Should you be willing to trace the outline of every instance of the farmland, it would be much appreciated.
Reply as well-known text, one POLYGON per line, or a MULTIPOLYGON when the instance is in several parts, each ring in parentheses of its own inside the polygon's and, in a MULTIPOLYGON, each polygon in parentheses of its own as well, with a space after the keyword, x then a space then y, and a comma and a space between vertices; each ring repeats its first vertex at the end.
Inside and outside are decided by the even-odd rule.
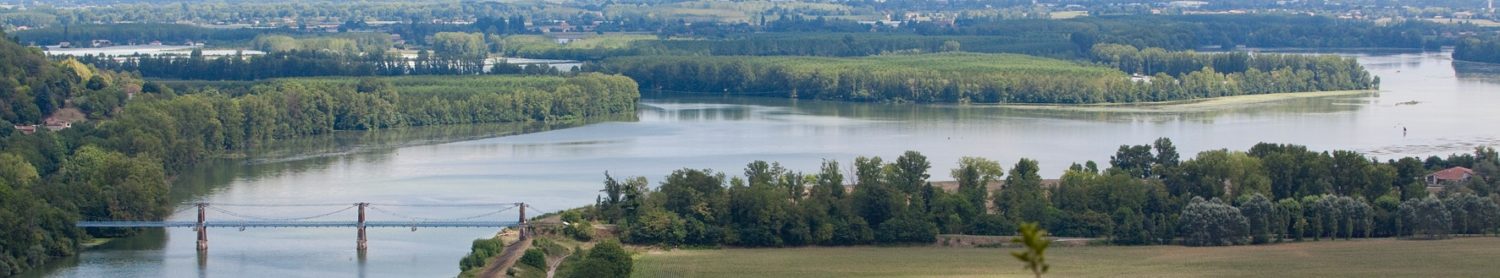
MULTIPOLYGON (((1435 241, 1394 240, 1390 239, 1311 242, 1253 246, 1219 247, 1148 246, 1142 247, 1076 247, 1050 249, 1047 256, 1052 268, 1048 276, 1065 277, 1234 277, 1257 276, 1296 277, 1372 277, 1376 276, 1469 277, 1489 276, 1500 271, 1500 266, 1491 262, 1500 254, 1500 238, 1480 237, 1435 241)), ((637 256, 635 277, 887 277, 935 276, 956 277, 1031 276, 1006 253, 1013 249, 990 248, 900 247, 863 247, 837 248, 817 247, 811 248, 694 250, 654 251, 637 256)))

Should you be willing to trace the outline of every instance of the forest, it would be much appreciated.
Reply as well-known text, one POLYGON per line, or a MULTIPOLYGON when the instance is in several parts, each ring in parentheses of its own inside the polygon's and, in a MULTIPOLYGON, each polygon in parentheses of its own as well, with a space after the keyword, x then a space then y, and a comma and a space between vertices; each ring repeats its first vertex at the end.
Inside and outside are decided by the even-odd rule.
MULTIPOLYGON (((83 239, 89 236, 72 224, 83 217, 105 217, 124 220, 157 218, 166 214, 166 175, 159 159, 151 155, 131 156, 117 150, 86 143, 97 139, 85 128, 66 129, 56 133, 41 129, 35 134, 24 134, 11 126, 40 124, 46 116, 63 109, 79 109, 93 115, 110 115, 124 104, 128 95, 141 89, 139 78, 128 75, 96 70, 75 61, 50 62, 36 50, 23 47, 8 39, 0 39, 0 84, 3 118, 0 123, 0 183, 0 226, 7 230, 0 239, 0 276, 14 275, 61 257, 75 255, 83 239), (66 99, 79 107, 68 107, 66 99)), ((121 235, 123 231, 99 230, 96 235, 121 235)))
POLYGON ((1374 89, 1379 83, 1352 59, 1333 56, 1318 56, 1232 53, 1220 54, 1201 54, 1190 52, 1167 52, 1160 49, 1139 50, 1124 45, 1099 45, 1093 52, 1098 63, 1114 66, 1117 70, 1095 65, 1013 54, 948 53, 887 55, 853 58, 774 56, 648 56, 615 58, 604 61, 601 71, 622 74, 638 81, 644 90, 673 93, 753 95, 813 99, 878 102, 956 103, 1112 103, 1179 100, 1256 94, 1374 89), (1133 82, 1126 71, 1151 77, 1133 82))
POLYGON ((76 220, 154 220, 170 213, 168 178, 208 159, 243 152, 277 140, 347 130, 371 130, 410 126, 469 123, 566 121, 614 115, 633 115, 638 96, 636 83, 625 77, 591 74, 568 77, 510 76, 416 76, 389 78, 328 78, 275 80, 259 83, 241 93, 220 92, 213 87, 180 93, 156 82, 142 81, 138 76, 93 68, 73 60, 48 61, 36 49, 28 49, 8 40, 0 40, 0 71, 5 78, 2 111, 6 111, 0 139, 0 223, 7 231, 0 239, 0 276, 14 275, 58 258, 75 254, 87 238, 131 235, 135 231, 112 229, 83 230, 72 226, 76 220), (56 132, 43 129, 29 135, 9 127, 13 124, 37 124, 43 116, 63 109, 77 109, 88 119, 56 132))
POLYGON ((686 168, 671 172, 654 187, 643 177, 617 179, 606 174, 604 188, 595 205, 583 209, 586 218, 618 225, 626 242, 648 245, 769 247, 822 245, 929 244, 939 234, 1010 235, 1019 223, 1039 223, 1055 236, 1096 238, 1118 245, 1173 244, 1208 246, 1381 237, 1428 239, 1465 235, 1486 235, 1500 232, 1500 194, 1500 159, 1493 148, 1479 148, 1472 154, 1379 161, 1351 151, 1316 152, 1299 145, 1260 143, 1246 151, 1212 150, 1181 158, 1171 140, 1163 138, 1150 144, 1121 146, 1106 165, 1075 163, 1057 180, 1044 180, 1038 173, 1038 161, 1022 158, 1006 171, 998 161, 974 157, 962 158, 951 174, 957 187, 934 186, 932 164, 921 153, 909 151, 890 162, 879 157, 857 157, 849 167, 828 159, 816 173, 803 173, 762 161, 750 162, 739 177, 712 170, 686 168), (1433 193, 1422 179, 1428 173, 1449 167, 1471 167, 1476 176, 1467 182, 1447 183, 1433 193))
POLYGON ((1458 42, 1454 49, 1453 58, 1456 60, 1491 63, 1500 63, 1500 37, 1490 37, 1488 38, 1470 38, 1458 42))

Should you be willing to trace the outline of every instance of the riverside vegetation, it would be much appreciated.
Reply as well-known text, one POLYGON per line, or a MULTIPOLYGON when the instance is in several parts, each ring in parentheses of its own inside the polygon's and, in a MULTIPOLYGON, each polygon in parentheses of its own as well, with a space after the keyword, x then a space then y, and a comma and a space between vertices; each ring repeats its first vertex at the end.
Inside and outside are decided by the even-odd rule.
POLYGON ((1458 42, 1454 49, 1453 58, 1457 60, 1491 63, 1500 63, 1500 37, 1492 37, 1482 38, 1471 38, 1458 42))
POLYGON ((645 178, 616 179, 607 175, 598 204, 585 208, 589 219, 619 225, 623 241, 642 245, 775 247, 780 246, 895 244, 931 244, 939 234, 1010 235, 1019 222, 1037 222, 1056 236, 1099 238, 1118 245, 1169 244, 1208 246, 1372 237, 1445 238, 1455 234, 1491 234, 1500 230, 1500 206, 1495 202, 1500 160, 1492 148, 1478 148, 1475 153, 1423 159, 1409 157, 1381 162, 1351 151, 1315 152, 1301 146, 1261 143, 1247 151, 1210 150, 1181 161, 1170 140, 1162 139, 1148 145, 1122 146, 1103 170, 1096 163, 1075 164, 1058 180, 1046 183, 1037 173, 1037 161, 1022 158, 1005 173, 997 162, 981 158, 964 158, 952 173, 959 186, 951 192, 928 183, 930 163, 918 152, 908 152, 889 163, 878 157, 856 157, 852 177, 845 177, 838 161, 825 161, 818 173, 805 174, 758 160, 747 165, 742 178, 707 169, 684 169, 672 172, 653 190, 645 178), (1428 172, 1455 166, 1476 168, 1476 176, 1468 182, 1448 185, 1439 193, 1430 195, 1422 179, 1428 172))
POLYGON ((648 56, 613 58, 605 61, 604 70, 630 76, 648 90, 760 95, 829 100, 939 103, 1084 103, 1162 101, 1277 93, 1373 89, 1380 81, 1368 73, 1354 59, 1341 57, 1267 54, 1170 52, 1158 48, 1138 49, 1127 45, 1099 44, 1091 49, 1092 59, 1102 65, 1092 65, 1052 59, 1012 54, 947 53, 908 55, 886 55, 852 58, 774 56, 648 56), (1126 72, 1149 77, 1132 80, 1126 72))

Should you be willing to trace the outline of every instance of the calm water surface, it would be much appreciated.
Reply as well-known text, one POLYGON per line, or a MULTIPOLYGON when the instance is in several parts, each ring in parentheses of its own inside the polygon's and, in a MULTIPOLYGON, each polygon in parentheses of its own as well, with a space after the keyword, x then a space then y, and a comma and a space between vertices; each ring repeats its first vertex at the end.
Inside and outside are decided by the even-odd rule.
MULTIPOLYGON (((961 156, 984 156, 1009 164, 1022 157, 1040 159, 1044 176, 1056 176, 1071 162, 1105 161, 1120 144, 1145 144, 1158 137, 1172 137, 1185 156, 1208 149, 1245 149, 1260 141, 1305 144, 1315 149, 1348 148, 1384 158, 1467 152, 1477 145, 1500 145, 1500 112, 1500 66, 1452 62, 1446 53, 1389 52, 1353 54, 1383 81, 1380 93, 1297 99, 1197 112, 1104 112, 1052 111, 986 107, 859 104, 740 98, 645 99, 635 120, 603 122, 576 127, 501 125, 418 129, 374 134, 352 133, 296 141, 248 159, 210 163, 177 179, 173 194, 184 210, 193 202, 230 203, 351 203, 361 201, 388 204, 528 202, 539 212, 591 204, 606 170, 617 176, 646 176, 655 182, 670 171, 686 167, 719 169, 734 175, 750 160, 780 161, 789 168, 812 172, 824 158, 847 162, 857 155, 896 156, 906 150, 922 151, 934 164, 934 179, 950 179, 945 175, 961 156)), ((201 256, 194 250, 194 232, 189 229, 156 230, 134 238, 118 240, 32 275, 48 277, 449 277, 458 273, 457 263, 472 239, 494 234, 494 229, 371 229, 368 253, 356 253, 354 229, 210 229, 210 250, 201 256)), ((410 216, 442 218, 483 214, 493 208, 435 209, 416 207, 386 207, 392 212, 410 216)), ((296 217, 342 208, 333 206, 285 209, 242 207, 235 212, 271 217, 296 217)), ((321 219, 353 220, 352 210, 321 219)), ((375 220, 399 220, 398 216, 372 212, 375 220)), ((174 220, 192 220, 192 211, 173 215, 174 220)), ((496 220, 514 219, 513 211, 492 216, 496 220)), ((213 211, 212 219, 236 219, 213 211)))

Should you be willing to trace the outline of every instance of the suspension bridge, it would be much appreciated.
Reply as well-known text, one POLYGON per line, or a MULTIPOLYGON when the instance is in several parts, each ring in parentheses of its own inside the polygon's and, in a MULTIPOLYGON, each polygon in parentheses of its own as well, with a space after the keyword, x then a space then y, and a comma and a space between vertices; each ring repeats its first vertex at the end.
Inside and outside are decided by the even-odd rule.
POLYGON ((522 238, 527 238, 526 203, 420 204, 383 204, 360 202, 356 203, 311 204, 253 204, 197 203, 193 206, 177 212, 184 212, 195 207, 197 211, 197 221, 133 221, 125 220, 79 221, 75 225, 82 228, 192 228, 197 232, 197 247, 200 251, 208 249, 207 228, 238 228, 243 231, 248 228, 313 228, 344 227, 357 229, 357 250, 367 250, 366 228, 455 228, 490 227, 496 228, 518 227, 522 238), (452 209, 461 207, 493 209, 479 214, 453 218, 436 218, 415 216, 399 212, 395 207, 445 208, 452 209), (334 209, 318 210, 313 214, 294 217, 272 217, 239 211, 244 209, 257 210, 276 208, 293 208, 301 210, 330 207, 334 209), (484 220, 512 209, 519 210, 519 216, 515 221, 495 220, 484 220), (325 219, 338 214, 357 209, 356 219, 344 221, 325 219), (367 212, 375 212, 398 220, 367 221, 367 212), (232 217, 225 220, 210 220, 207 215, 211 211, 232 217))

